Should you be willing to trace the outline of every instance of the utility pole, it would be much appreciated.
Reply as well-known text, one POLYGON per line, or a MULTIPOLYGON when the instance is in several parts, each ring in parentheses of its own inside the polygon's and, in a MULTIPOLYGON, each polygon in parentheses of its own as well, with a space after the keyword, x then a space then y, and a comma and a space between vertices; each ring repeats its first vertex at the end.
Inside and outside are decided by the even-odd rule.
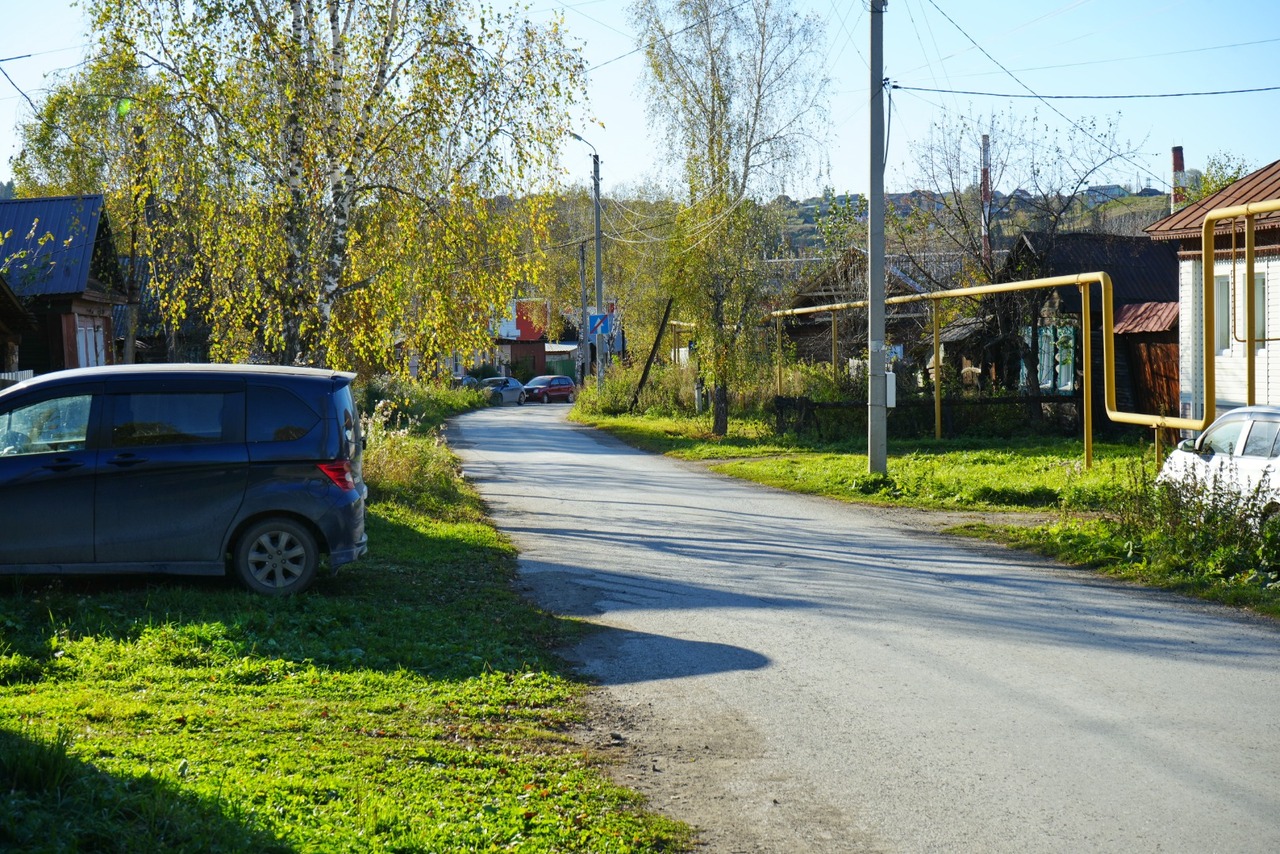
MULTIPOLYGON (((595 253, 595 309, 597 316, 604 313, 602 265, 602 239, 600 183, 600 159, 594 145, 576 133, 569 131, 571 137, 589 146, 592 151, 593 173, 593 194, 595 253)), ((597 332, 594 339, 597 363, 597 377, 598 389, 603 387, 605 369, 604 338, 603 332, 597 332)))
POLYGON ((885 308, 884 169, 885 161, 884 138, 884 93, 886 82, 883 76, 883 16, 887 0, 871 0, 870 91, 870 177, 868 221, 868 334, 869 356, 868 421, 868 468, 870 473, 887 473, 887 404, 885 362, 885 308))
MULTIPOLYGON (((601 216, 600 175, 600 159, 593 146, 593 187, 595 254, 595 286, 596 314, 604 314, 602 268, 602 239, 601 216)), ((595 337, 597 360, 597 390, 603 391, 606 357, 604 351, 605 337, 602 331, 598 331, 595 337)))
POLYGON ((585 241, 579 245, 579 265, 581 292, 581 310, 578 339, 577 369, 575 378, 575 382, 580 386, 584 383, 589 359, 589 353, 587 346, 588 318, 588 296, 586 274, 586 245, 585 241))

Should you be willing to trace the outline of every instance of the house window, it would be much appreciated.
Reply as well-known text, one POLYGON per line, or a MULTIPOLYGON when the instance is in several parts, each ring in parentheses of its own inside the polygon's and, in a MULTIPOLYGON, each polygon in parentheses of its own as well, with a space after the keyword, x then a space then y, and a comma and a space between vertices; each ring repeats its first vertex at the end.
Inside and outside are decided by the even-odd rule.
POLYGON ((1230 278, 1226 276, 1217 276, 1214 280, 1215 287, 1214 296, 1215 327, 1214 334, 1214 348, 1216 353, 1224 353, 1230 351, 1232 318, 1231 314, 1230 285, 1230 278))
POLYGON ((77 315, 75 319, 78 367, 89 367, 107 364, 105 318, 77 315))
MULTIPOLYGON (((1043 395, 1072 395, 1076 389, 1076 351, 1078 331, 1074 326, 1039 326, 1035 333, 1039 393, 1043 395)), ((1021 366, 1021 387, 1031 390, 1025 360, 1021 366)), ((1023 335, 1028 348, 1032 346, 1032 331, 1030 327, 1023 327, 1023 335)))

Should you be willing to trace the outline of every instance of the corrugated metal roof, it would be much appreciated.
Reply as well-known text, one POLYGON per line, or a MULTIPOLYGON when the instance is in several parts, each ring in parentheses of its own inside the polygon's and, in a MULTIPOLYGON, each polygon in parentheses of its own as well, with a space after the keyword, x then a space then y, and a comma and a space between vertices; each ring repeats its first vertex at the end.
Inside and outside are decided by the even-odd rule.
MULTIPOLYGON (((1161 240, 1176 238, 1197 237, 1201 235, 1205 214, 1212 210, 1280 198, 1280 159, 1196 202, 1191 204, 1149 226, 1145 230, 1152 238, 1161 240)), ((1280 228, 1280 212, 1274 212, 1255 215, 1255 230, 1280 228)), ((1215 226, 1215 233, 1230 234, 1232 223, 1225 221, 1215 226)))
POLYGON ((982 318, 968 317, 958 319, 950 323, 939 333, 939 341, 944 344, 951 344, 962 343, 978 336, 985 335, 987 331, 988 321, 982 318))
MULTIPOLYGON (((867 293, 866 279, 867 251, 851 245, 837 261, 802 283, 796 295, 791 301, 789 308, 799 308, 866 299, 867 293)), ((886 263, 886 288, 890 295, 914 294, 924 293, 927 289, 892 263, 886 263)))
POLYGON ((1115 334, 1156 333, 1167 332, 1175 328, 1179 321, 1179 302, 1149 302, 1124 305, 1117 308, 1114 317, 1114 330, 1115 334))
POLYGON ((6 278, 16 295, 24 297, 80 294, 88 290, 123 293, 123 280, 112 244, 111 232, 101 194, 8 200, 0 201, 0 233, 4 238, 0 256, 8 260, 6 278))

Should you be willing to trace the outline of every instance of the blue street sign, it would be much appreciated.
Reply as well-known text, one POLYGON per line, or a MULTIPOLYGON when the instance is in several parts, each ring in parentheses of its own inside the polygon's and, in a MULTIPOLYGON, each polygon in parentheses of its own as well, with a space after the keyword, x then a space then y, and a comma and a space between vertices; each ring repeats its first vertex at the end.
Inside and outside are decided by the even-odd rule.
POLYGON ((611 330, 610 325, 611 315, 605 314, 591 314, 589 318, 588 330, 591 335, 600 334, 609 335, 611 330))

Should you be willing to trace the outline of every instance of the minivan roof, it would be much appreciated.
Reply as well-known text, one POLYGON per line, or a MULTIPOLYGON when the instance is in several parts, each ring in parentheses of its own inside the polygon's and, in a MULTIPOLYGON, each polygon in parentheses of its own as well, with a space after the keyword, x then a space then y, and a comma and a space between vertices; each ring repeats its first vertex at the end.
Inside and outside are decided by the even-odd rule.
POLYGON ((357 374, 329 369, 290 366, 237 364, 180 363, 154 363, 99 366, 64 370, 39 375, 6 388, 3 392, 37 387, 44 384, 80 380, 92 380, 160 374, 233 374, 243 376, 287 376, 321 378, 342 378, 352 382, 357 374))

